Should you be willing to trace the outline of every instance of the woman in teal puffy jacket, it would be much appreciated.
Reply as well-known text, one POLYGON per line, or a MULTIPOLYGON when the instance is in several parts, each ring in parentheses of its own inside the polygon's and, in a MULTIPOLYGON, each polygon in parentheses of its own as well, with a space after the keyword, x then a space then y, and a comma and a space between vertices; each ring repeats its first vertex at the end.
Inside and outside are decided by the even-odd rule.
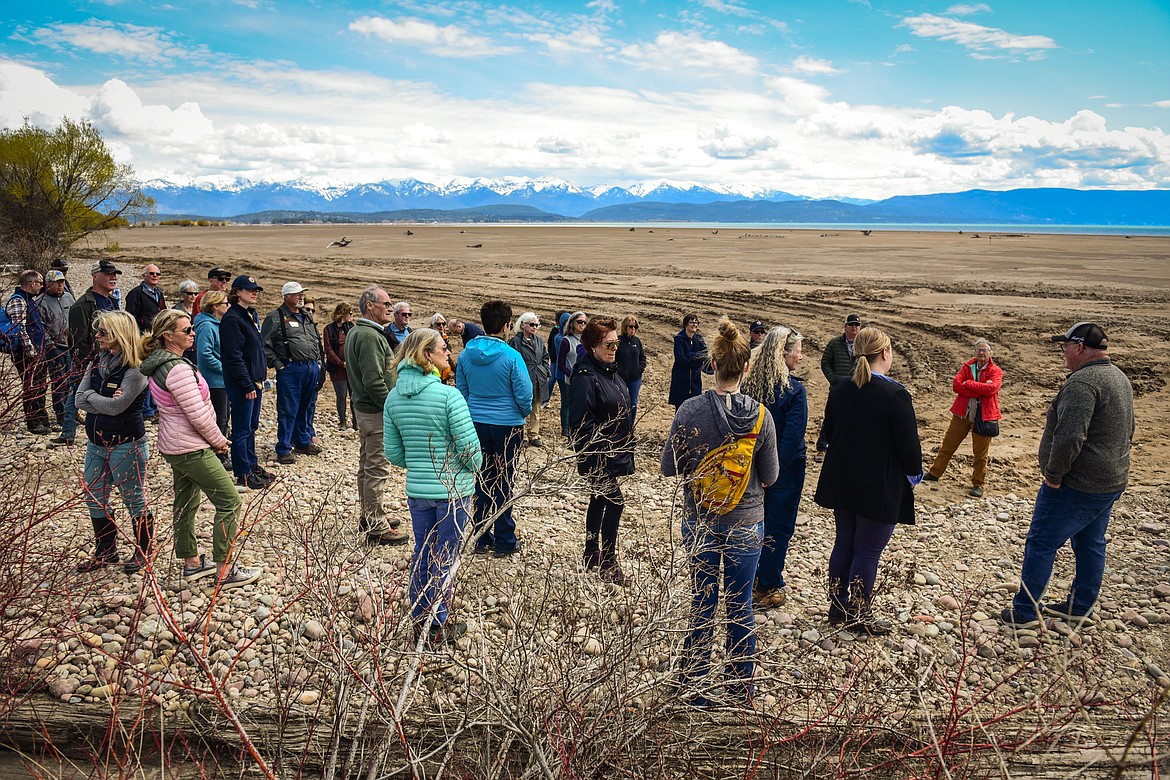
POLYGON ((410 592, 416 642, 421 638, 425 628, 427 645, 451 644, 467 630, 464 621, 448 622, 448 603, 453 587, 456 565, 475 490, 475 476, 483 461, 479 441, 466 401, 458 390, 441 382, 440 373, 450 368, 450 349, 439 331, 423 327, 407 335, 394 360, 398 382, 387 398, 384 409, 384 453, 390 462, 406 469, 406 489, 415 543, 411 569, 410 592))

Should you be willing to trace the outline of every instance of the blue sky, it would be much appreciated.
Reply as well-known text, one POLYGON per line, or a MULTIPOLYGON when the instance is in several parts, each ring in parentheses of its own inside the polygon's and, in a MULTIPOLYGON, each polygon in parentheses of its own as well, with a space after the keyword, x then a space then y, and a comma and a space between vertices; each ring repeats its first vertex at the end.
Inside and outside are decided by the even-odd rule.
POLYGON ((748 191, 774 189, 819 197, 879 197, 969 189, 1049 186, 1130 189, 1170 187, 1170 3, 1138 0, 971 2, 760 2, 741 0, 544 2, 511 5, 485 2, 274 2, 267 0, 77 0, 18 4, 0 25, 0 125, 52 124, 64 115, 91 120, 142 178, 220 181, 237 177, 337 184, 413 177, 438 183, 459 177, 551 177, 584 187, 666 179, 748 191))

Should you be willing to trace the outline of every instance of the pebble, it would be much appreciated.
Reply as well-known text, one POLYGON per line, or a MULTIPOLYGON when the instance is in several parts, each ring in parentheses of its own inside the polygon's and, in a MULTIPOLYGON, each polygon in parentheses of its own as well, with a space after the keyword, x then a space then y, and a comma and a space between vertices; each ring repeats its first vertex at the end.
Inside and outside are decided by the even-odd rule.
POLYGON ((316 704, 320 698, 320 692, 308 690, 303 692, 299 695, 298 700, 301 705, 310 706, 316 704))
POLYGON ((316 641, 324 637, 325 630, 321 623, 315 620, 311 619, 306 621, 303 628, 304 635, 311 640, 316 641))

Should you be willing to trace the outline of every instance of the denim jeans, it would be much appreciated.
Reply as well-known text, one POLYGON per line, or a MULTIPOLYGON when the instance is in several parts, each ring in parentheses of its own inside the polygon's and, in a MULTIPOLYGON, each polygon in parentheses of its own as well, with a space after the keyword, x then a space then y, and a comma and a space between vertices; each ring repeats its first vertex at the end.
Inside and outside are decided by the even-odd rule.
POLYGON ((459 552, 471 506, 471 497, 442 500, 408 497, 408 505, 411 517, 415 544, 411 568, 410 593, 412 616, 420 622, 434 611, 433 621, 441 624, 447 621, 449 600, 452 592, 459 552))
POLYGON ((566 434, 569 428, 568 424, 569 404, 568 390, 569 384, 563 380, 556 380, 560 391, 560 418, 562 434, 566 434))
POLYGON ((48 347, 45 354, 51 388, 52 406, 62 425, 62 437, 70 441, 75 440, 77 427, 76 416, 75 393, 80 377, 75 375, 71 353, 68 347, 48 347))
POLYGON ((1037 494, 1031 523, 1025 543, 1020 589, 1013 600, 1013 610, 1018 617, 1031 618, 1037 614, 1037 607, 1049 582, 1056 553, 1065 543, 1070 541, 1075 559, 1075 574, 1070 591, 1073 614, 1088 614, 1097 600, 1105 568, 1106 532, 1114 503, 1124 491, 1108 493, 1087 493, 1063 486, 1056 490, 1042 483, 1037 494))
POLYGON ((231 385, 226 387, 230 406, 231 428, 231 456, 233 473, 238 478, 254 472, 258 465, 255 446, 255 434, 258 429, 263 391, 257 387, 254 399, 247 399, 237 386, 231 385))
POLYGON ((286 365, 277 372, 277 438, 274 451, 279 455, 289 454, 294 446, 300 448, 310 445, 314 433, 312 416, 315 411, 318 380, 320 376, 320 364, 315 362, 293 362, 286 365))
POLYGON ((764 591, 786 587, 783 572, 790 541, 794 533, 799 504, 806 473, 806 460, 799 460, 783 466, 777 482, 765 489, 765 532, 756 579, 757 589, 764 591))
POLYGON ((483 464, 476 478, 475 489, 475 530, 480 534, 477 540, 477 547, 482 548, 494 546, 495 552, 507 552, 513 550, 517 544, 511 501, 512 497, 512 483, 516 459, 523 437, 523 426, 497 425, 475 422, 474 426, 478 436, 483 456, 483 464), (494 523, 489 522, 494 515, 494 523))
POLYGON ((627 383, 630 398, 631 408, 630 410, 631 422, 636 421, 639 394, 643 383, 643 379, 637 379, 627 383))
POLYGON ((684 643, 684 657, 681 675, 683 682, 701 679, 710 672, 711 662, 710 656, 719 597, 720 569, 727 602, 727 689, 732 698, 745 702, 752 694, 756 640, 752 599, 752 588, 759 559, 764 523, 731 526, 701 522, 689 513, 682 525, 682 539, 690 560, 691 595, 690 632, 684 643))
POLYGON ((97 557, 109 557, 116 554, 116 531, 112 520, 114 512, 110 502, 113 487, 117 487, 129 516, 134 520, 145 517, 148 513, 146 488, 147 480, 146 462, 149 456, 148 440, 145 436, 138 440, 109 447, 87 441, 83 470, 84 496, 97 537, 97 557))

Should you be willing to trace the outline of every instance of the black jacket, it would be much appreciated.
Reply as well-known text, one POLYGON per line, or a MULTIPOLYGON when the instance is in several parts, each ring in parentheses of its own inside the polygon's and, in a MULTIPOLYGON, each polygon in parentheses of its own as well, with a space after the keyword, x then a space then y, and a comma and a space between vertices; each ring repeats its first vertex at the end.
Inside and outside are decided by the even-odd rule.
POLYGON ((233 387, 244 395, 257 389, 267 376, 267 360, 259 328, 258 314, 254 308, 245 308, 237 303, 231 305, 220 321, 221 361, 223 368, 225 387, 233 387))
POLYGON ((865 386, 857 388, 850 377, 839 379, 831 389, 825 412, 823 431, 829 445, 815 494, 815 502, 824 507, 852 512, 878 522, 913 524, 915 520, 913 489, 906 477, 922 474, 921 448, 915 411, 909 393, 899 384, 875 375, 865 386))
POLYGON ((617 369, 619 376, 628 383, 642 379, 647 364, 647 360, 642 342, 637 336, 620 335, 616 359, 617 369))
POLYGON ((607 365, 598 362, 588 353, 576 362, 569 388, 569 403, 568 420, 573 446, 578 455, 578 471, 582 476, 603 472, 611 476, 624 476, 634 473, 632 422, 629 392, 625 382, 617 373, 616 363, 607 365))
POLYGON ((148 333, 151 329, 152 322, 159 312, 167 307, 165 296, 160 288, 156 288, 156 297, 147 291, 142 283, 126 293, 125 310, 134 317, 142 333, 148 333))

